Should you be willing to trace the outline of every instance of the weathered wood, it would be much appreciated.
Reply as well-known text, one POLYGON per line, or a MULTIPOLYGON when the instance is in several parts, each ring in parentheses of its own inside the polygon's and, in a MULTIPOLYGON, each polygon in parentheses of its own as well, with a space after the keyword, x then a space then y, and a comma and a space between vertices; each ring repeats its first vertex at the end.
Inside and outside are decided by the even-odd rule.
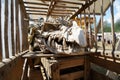
POLYGON ((70 12, 64 12, 52 11, 52 15, 53 13, 56 14, 73 14, 70 12))
POLYGON ((90 62, 87 56, 85 56, 84 59, 84 80, 89 80, 90 76, 90 62))
POLYGON ((28 71, 28 60, 26 58, 24 61, 23 70, 21 78, 21 80, 28 80, 28 75, 27 77, 28 71))
POLYGON ((34 2, 29 2, 25 1, 24 4, 31 4, 38 5, 49 6, 49 4, 42 3, 34 2))
POLYGON ((28 12, 43 12, 47 13, 47 11, 35 10, 25 10, 28 12))
MULTIPOLYGON (((38 52, 40 51, 36 52, 38 51, 34 52, 29 52, 21 57, 26 58, 31 58, 44 57, 48 58, 51 57, 64 57, 77 56, 83 56, 89 54, 94 54, 94 52, 82 52, 78 54, 79 53, 67 54, 62 53, 60 54, 43 54, 43 52, 38 52)), ((98 53, 100 52, 96 52, 96 54, 98 53)))
POLYGON ((103 20, 103 0, 101 0, 101 26, 102 38, 102 43, 103 55, 105 51, 105 44, 104 37, 104 33, 103 20))
POLYGON ((16 27, 15 25, 16 29, 16 35, 15 33, 16 37, 16 53, 17 55, 20 51, 20 41, 19 36, 20 38, 19 29, 19 21, 18 23, 19 19, 19 17, 18 10, 19 12, 18 4, 19 6, 18 0, 15 1, 15 5, 16 9, 15 7, 16 15, 16 20, 15 18, 16 23, 16 27))
MULTIPOLYGON (((93 46, 92 39, 92 31, 90 19, 90 7, 88 7, 88 19, 89 17, 88 22, 89 34, 89 44, 90 46, 88 47, 92 47, 93 46)), ((89 1, 90 3, 90 0, 89 1)))
POLYGON ((93 2, 97 1, 95 0, 94 0, 90 1, 90 2, 83 5, 81 9, 80 9, 69 18, 71 19, 75 17, 75 16, 83 11, 89 6, 93 4, 93 2))
POLYGON ((24 15, 27 19, 28 17, 28 16, 26 12, 26 11, 23 0, 18 0, 21 8, 22 9, 22 13, 24 13, 24 15))
POLYGON ((63 12, 61 11, 68 12, 75 12, 75 10, 66 9, 62 10, 64 9, 53 9, 53 11, 59 11, 63 12))
MULTIPOLYGON (((112 53, 111 51, 113 59, 115 56, 114 52, 115 50, 116 39, 114 38, 116 38, 115 34, 116 36, 114 29, 114 11, 113 4, 113 0, 110 0, 111 4, 110 8, 111 16, 111 25, 112 37, 112 53)), ((115 60, 114 59, 114 61, 115 61, 115 60)))
MULTIPOLYGON (((2 28, 1 25, 1 7, 0 9, 0 61, 2 61, 2 36, 1 33, 2 35, 1 28, 2 28)), ((0 8, 1 6, 1 0, 0 1, 0 8)))
POLYGON ((25 6, 25 8, 34 9, 40 9, 47 10, 49 8, 39 7, 29 6, 25 6))
POLYGON ((84 57, 80 56, 82 57, 80 57, 76 58, 78 57, 74 58, 69 58, 68 60, 66 59, 61 60, 59 63, 59 69, 63 69, 73 67, 73 66, 77 66, 84 65, 84 57), (68 65, 68 63, 69 63, 69 64, 68 65))
POLYGON ((116 62, 103 59, 97 57, 91 56, 89 56, 89 58, 90 62, 91 62, 105 68, 112 71, 117 73, 120 74, 120 68, 119 70, 120 66, 120 63, 116 63, 116 62))
POLYGON ((79 7, 73 6, 65 6, 59 5, 55 5, 55 7, 66 8, 68 8, 79 9, 79 7))
POLYGON ((23 63, 24 59, 21 59, 21 55, 26 53, 28 51, 24 51, 26 52, 21 53, 18 55, 15 56, 17 57, 11 57, 11 59, 7 59, 2 61, 4 62, 0 62, 0 80, 21 80, 22 71, 23 65, 23 63))
POLYGON ((76 72, 70 73, 62 75, 61 74, 60 80, 72 80, 79 79, 84 77, 84 72, 82 71, 78 71, 76 72))
POLYGON ((16 55, 15 54, 15 50, 14 39, 14 3, 13 5, 14 1, 15 0, 11 0, 11 35, 12 47, 12 56, 16 55))
POLYGON ((75 2, 69 1, 65 1, 61 0, 63 1, 57 1, 61 3, 62 2, 63 3, 72 4, 79 5, 83 5, 83 3, 75 2))
POLYGON ((5 58, 9 58, 9 52, 8 48, 9 50, 8 43, 8 0, 5 0, 5 6, 4 4, 5 10, 5 19, 4 26, 5 24, 4 29, 4 33, 5 39, 4 37, 5 41, 5 58))
POLYGON ((97 32, 96 19, 95 12, 96 6, 94 1, 94 7, 93 11, 94 21, 94 27, 95 39, 95 49, 96 47, 95 51, 96 53, 98 48, 97 45, 97 32))
POLYGON ((47 77, 50 77, 50 79, 55 80, 72 80, 77 79, 83 77, 84 73, 83 72, 84 67, 83 69, 84 61, 84 56, 71 56, 73 57, 69 57, 61 58, 63 57, 51 59, 49 58, 41 58, 41 62, 42 62, 44 68, 45 68, 47 75, 47 77), (68 71, 66 70, 71 70, 71 72, 67 72, 66 74, 65 70, 68 71), (68 76, 69 74, 69 78, 68 76), (76 70, 73 70, 74 69, 76 70))
POLYGON ((52 77, 52 80, 60 80, 60 72, 59 67, 57 62, 56 64, 52 65, 51 68, 52 72, 51 70, 52 77))
POLYGON ((37 13, 27 12, 27 14, 38 15, 46 15, 46 13, 37 13))
POLYGON ((56 3, 54 0, 51 0, 51 2, 49 6, 46 18, 46 22, 48 20, 50 13, 51 15, 52 8, 53 10, 56 3))

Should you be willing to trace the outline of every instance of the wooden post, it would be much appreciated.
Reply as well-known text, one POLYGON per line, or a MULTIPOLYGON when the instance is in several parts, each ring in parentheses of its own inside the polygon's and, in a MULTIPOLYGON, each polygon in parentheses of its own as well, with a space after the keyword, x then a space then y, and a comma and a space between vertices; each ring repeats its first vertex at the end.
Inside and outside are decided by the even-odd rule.
POLYGON ((2 41, 1 43, 2 39, 2 35, 1 37, 2 32, 1 31, 1 0, 0 1, 0 61, 2 61, 2 41))
POLYGON ((93 15, 94 15, 94 28, 95 38, 94 36, 95 42, 95 47, 96 49, 95 51, 96 53, 98 48, 97 47, 97 31, 96 27, 97 29, 96 22, 96 18, 95 13, 96 7, 95 9, 96 6, 94 1, 93 15))
MULTIPOLYGON (((84 21, 85 33, 86 42, 87 42, 87 38, 88 26, 86 24, 86 13, 84 9, 84 21)), ((88 42, 87 45, 88 47, 88 42)))
POLYGON ((11 0, 11 35, 12 47, 12 56, 15 56, 15 52, 14 41, 14 3, 13 5, 14 2, 15 1, 11 0))
POLYGON ((82 18, 80 13, 80 27, 82 27, 82 18))
POLYGON ((4 37, 5 41, 5 58, 9 58, 9 52, 8 48, 9 50, 8 43, 8 0, 5 0, 5 6, 4 4, 5 10, 5 20, 4 25, 5 23, 4 31, 5 39, 4 37))
POLYGON ((103 0, 101 0, 101 26, 102 38, 102 43, 103 53, 105 56, 104 51, 105 53, 105 47, 104 42, 105 44, 104 39, 104 33, 103 20, 103 0))
POLYGON ((18 7, 19 3, 18 5, 18 0, 15 0, 16 10, 16 53, 17 55, 20 51, 20 47, 19 43, 20 45, 19 35, 20 37, 19 32, 19 27, 18 22, 19 20, 18 9, 19 11, 18 7))
MULTIPOLYGON (((88 21, 89 33, 89 45, 91 46, 89 46, 91 49, 92 45, 92 32, 90 19, 91 18, 90 15, 90 7, 88 7, 88 21)), ((90 2, 90 1, 89 0, 89 2, 90 2)), ((90 50, 90 49, 89 49, 89 50, 90 50)))
POLYGON ((111 6, 110 5, 111 17, 111 25, 112 37, 112 56, 115 62, 114 56, 115 57, 114 53, 115 49, 116 38, 114 28, 114 11, 113 4, 113 0, 110 0, 111 6))

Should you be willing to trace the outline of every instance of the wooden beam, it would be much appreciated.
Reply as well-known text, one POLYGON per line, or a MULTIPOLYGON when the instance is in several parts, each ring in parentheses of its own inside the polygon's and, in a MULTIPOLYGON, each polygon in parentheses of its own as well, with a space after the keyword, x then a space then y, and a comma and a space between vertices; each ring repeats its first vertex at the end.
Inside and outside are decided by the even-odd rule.
POLYGON ((103 12, 103 0, 101 0, 101 26, 102 38, 102 45, 103 53, 105 56, 104 52, 105 54, 105 47, 104 34, 104 29, 103 22, 104 18, 103 15, 104 17, 103 12))
POLYGON ((93 17, 94 21, 94 27, 95 39, 95 51, 96 53, 98 48, 97 45, 97 32, 96 19, 95 12, 96 6, 94 1, 93 15, 94 19, 93 17))
POLYGON ((29 6, 25 6, 25 8, 34 9, 41 9, 45 10, 46 9, 47 10, 49 8, 37 7, 29 6))
POLYGON ((24 2, 24 4, 31 4, 38 5, 49 6, 49 4, 42 3, 34 2, 26 2, 28 1, 24 2))
POLYGON ((15 6, 16 4, 15 9, 16 13, 16 17, 15 22, 16 20, 16 27, 15 25, 16 29, 16 35, 15 33, 16 38, 16 42, 15 40, 16 44, 16 53, 17 55, 20 51, 20 43, 19 45, 20 41, 19 36, 20 38, 19 29, 19 22, 18 24, 19 19, 18 10, 19 12, 18 5, 19 5, 18 0, 15 0, 15 6))
POLYGON ((120 66, 120 63, 116 63, 116 62, 103 59, 96 57, 95 57, 91 55, 89 56, 89 60, 93 63, 105 68, 112 71, 118 73, 116 74, 120 74, 120 68, 119 70, 120 66))
POLYGON ((74 17, 83 11, 89 6, 93 4, 93 2, 97 1, 95 0, 94 0, 90 1, 90 2, 83 5, 82 8, 79 9, 75 14, 70 17, 70 19, 74 18, 74 17))
POLYGON ((52 11, 52 15, 53 13, 56 14, 71 14, 73 13, 67 12, 62 12, 52 11))
POLYGON ((25 15, 26 18, 28 18, 28 14, 27 16, 26 12, 23 0, 19 0, 20 6, 22 10, 22 11, 25 15))
POLYGON ((43 12, 47 13, 47 11, 35 10, 25 10, 28 12, 43 12))
POLYGON ((61 5, 57 5, 54 7, 64 8, 68 8, 79 9, 79 7, 73 6, 65 6, 61 5))
POLYGON ((111 26, 112 38, 112 53, 111 51, 113 59, 115 56, 114 52, 115 50, 116 39, 114 38, 116 38, 115 34, 115 30, 114 27, 115 29, 114 22, 114 13, 113 0, 110 0, 111 6, 110 5, 111 18, 111 26))
POLYGON ((26 14, 38 15, 46 15, 46 13, 28 13, 26 14))
POLYGON ((15 49, 14 36, 14 31, 15 33, 14 28, 14 0, 11 0, 11 35, 12 47, 12 56, 15 56, 15 49))
POLYGON ((47 21, 51 12, 53 8, 53 4, 54 5, 57 3, 53 1, 55 0, 51 0, 51 2, 49 6, 46 18, 46 22, 47 21))
POLYGON ((75 10, 63 9, 55 9, 52 11, 60 11, 63 12, 61 11, 68 12, 75 12, 75 10))
POLYGON ((5 24, 4 29, 4 33, 5 39, 4 37, 5 41, 5 58, 9 58, 9 52, 8 48, 9 50, 8 43, 8 0, 5 0, 5 6, 4 4, 5 10, 5 20, 4 24, 5 24))
POLYGON ((58 2, 60 2, 70 4, 81 5, 83 5, 83 3, 76 2, 68 1, 59 0, 58 2))
MULTIPOLYGON (((1 33, 2 35, 1 28, 1 7, 0 9, 0 60, 1 62, 2 54, 2 41, 1 43, 2 39, 1 33)), ((0 1, 0 7, 1 5, 1 0, 0 1)))

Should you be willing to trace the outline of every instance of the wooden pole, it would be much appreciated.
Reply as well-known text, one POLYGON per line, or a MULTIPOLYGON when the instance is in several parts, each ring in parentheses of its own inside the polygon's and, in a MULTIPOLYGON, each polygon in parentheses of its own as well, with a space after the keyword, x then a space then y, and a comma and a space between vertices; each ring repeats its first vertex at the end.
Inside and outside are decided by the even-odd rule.
POLYGON ((0 61, 2 61, 2 38, 1 33, 2 35, 1 28, 1 0, 0 1, 0 61))
POLYGON ((12 47, 12 56, 15 56, 15 52, 14 41, 14 3, 13 5, 14 2, 15 1, 11 0, 11 35, 12 47))
POLYGON ((90 47, 89 45, 90 49, 89 50, 91 49, 92 45, 92 32, 90 19, 91 18, 90 15, 90 7, 88 7, 88 21, 89 33, 89 43, 90 47))
POLYGON ((19 32, 19 24, 18 26, 19 22, 18 24, 19 20, 18 9, 19 11, 18 6, 19 5, 18 0, 15 0, 16 10, 16 53, 17 55, 20 51, 20 44, 19 46, 20 42, 19 37, 20 37, 19 32))
POLYGON ((97 32, 96 19, 95 12, 96 6, 94 1, 93 15, 94 17, 94 27, 95 39, 94 37, 95 41, 95 48, 96 48, 95 52, 97 52, 97 48, 98 50, 97 45, 97 32))
MULTIPOLYGON (((114 28, 114 11, 113 4, 113 0, 110 0, 111 6, 110 5, 111 18, 111 25, 112 37, 112 57, 114 58, 115 57, 114 53, 115 49, 116 38, 114 28)), ((115 59, 114 60, 115 62, 115 59)))
MULTIPOLYGON (((88 27, 86 24, 86 14, 85 13, 86 13, 84 9, 84 22, 85 32, 86 43, 87 41, 87 39, 88 27)), ((87 45, 88 47, 88 42, 87 45)))
POLYGON ((5 10, 5 20, 4 25, 5 23, 4 31, 5 39, 4 37, 5 41, 5 58, 9 58, 9 52, 8 48, 9 50, 8 43, 8 0, 5 0, 5 6, 4 4, 5 10))
POLYGON ((105 44, 104 39, 104 33, 103 20, 103 0, 101 0, 101 26, 102 38, 102 45, 103 51, 103 55, 105 55, 104 51, 105 53, 105 47, 104 42, 105 44))

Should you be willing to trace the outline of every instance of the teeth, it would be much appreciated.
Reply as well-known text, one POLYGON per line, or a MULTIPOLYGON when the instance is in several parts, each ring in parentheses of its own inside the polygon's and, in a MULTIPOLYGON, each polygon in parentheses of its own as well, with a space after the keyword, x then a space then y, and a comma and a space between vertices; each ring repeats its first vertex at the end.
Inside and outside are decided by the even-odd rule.
POLYGON ((63 38, 63 49, 65 50, 69 49, 67 47, 66 40, 67 39, 63 38))
POLYGON ((55 41, 53 39, 51 42, 51 45, 54 49, 55 47, 55 41))
POLYGON ((47 43, 48 45, 49 47, 51 42, 52 37, 50 36, 49 35, 47 43))

